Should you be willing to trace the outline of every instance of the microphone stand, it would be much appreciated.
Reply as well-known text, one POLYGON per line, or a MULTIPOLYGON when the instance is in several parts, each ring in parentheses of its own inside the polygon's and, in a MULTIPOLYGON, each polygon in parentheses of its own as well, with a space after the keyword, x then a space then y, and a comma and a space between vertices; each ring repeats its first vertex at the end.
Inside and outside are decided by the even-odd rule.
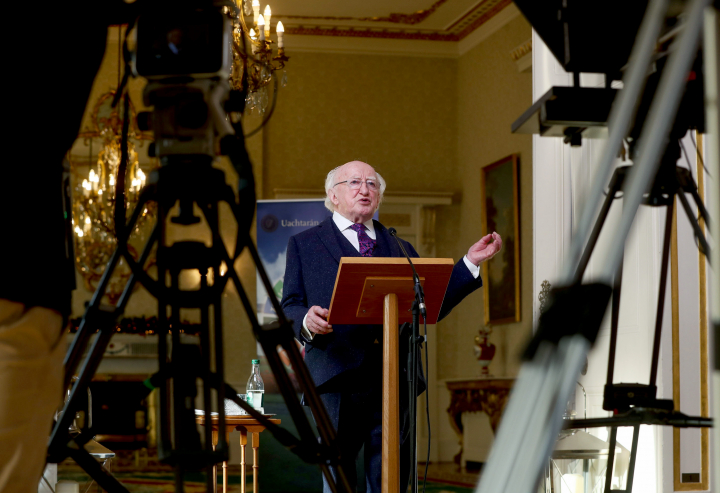
MULTIPOLYGON (((418 493, 417 454, 417 401, 418 373, 417 369, 418 361, 417 355, 424 339, 419 333, 419 320, 420 314, 426 319, 426 308, 423 290, 420 279, 408 254, 398 236, 395 228, 388 228, 389 234, 394 237, 412 269, 415 295, 415 300, 412 305, 412 329, 408 346, 408 362, 407 373, 409 392, 409 428, 406 440, 410 440, 410 471, 411 493, 418 493)), ((407 485, 403 490, 401 484, 401 491, 407 491, 407 485)))

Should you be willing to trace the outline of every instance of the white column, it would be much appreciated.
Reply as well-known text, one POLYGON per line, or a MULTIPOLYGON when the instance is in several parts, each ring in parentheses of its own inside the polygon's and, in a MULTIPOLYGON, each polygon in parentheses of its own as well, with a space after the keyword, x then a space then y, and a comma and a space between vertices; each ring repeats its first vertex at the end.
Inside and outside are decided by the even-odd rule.
MULTIPOLYGON (((584 139, 581 148, 571 148, 560 139, 536 136, 533 141, 534 260, 533 265, 534 319, 536 323, 539 316, 538 296, 542 282, 547 279, 554 287, 561 272, 584 197, 591 184, 594 168, 602 151, 603 141, 584 139)), ((658 210, 642 207, 638 214, 633 231, 626 245, 626 250, 615 374, 615 382, 648 382, 650 367, 664 214, 658 215, 658 210)), ((587 390, 587 417, 608 416, 602 409, 603 389, 606 379, 609 337, 609 317, 606 317, 596 343, 589 356, 588 374, 578 379, 587 390)), ((661 482, 662 468, 658 467, 662 446, 660 427, 643 427, 640 438, 633 492, 654 492, 661 482)), ((535 101, 553 86, 572 86, 572 76, 565 72, 535 32, 533 36, 533 97, 535 101)), ((620 216, 622 204, 618 199, 612 208, 595 252, 603 251, 614 241, 613 228, 620 216)), ((596 86, 604 83, 602 76, 582 76, 582 86, 596 86)), ((668 387, 671 396, 671 375, 661 367, 658 385, 668 387)), ((669 346, 670 297, 668 292, 664 327, 668 338, 664 347, 669 346)), ((578 391, 575 405, 579 417, 585 412, 582 392, 578 391)), ((621 429, 617 440, 630 449, 630 434, 621 429)), ((591 278, 598 267, 591 260, 585 278, 591 278)))

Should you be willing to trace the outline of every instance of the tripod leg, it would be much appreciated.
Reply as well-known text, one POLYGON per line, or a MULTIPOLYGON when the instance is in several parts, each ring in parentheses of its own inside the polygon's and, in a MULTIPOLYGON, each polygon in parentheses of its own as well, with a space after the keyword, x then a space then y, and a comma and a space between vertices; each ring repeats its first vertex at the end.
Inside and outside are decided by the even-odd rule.
MULTIPOLYGON (((103 309, 97 306, 89 307, 81 322, 80 327, 88 340, 91 335, 91 331, 100 328, 98 335, 87 356, 84 364, 80 371, 81 380, 74 385, 85 387, 94 375, 112 336, 114 332, 114 325, 118 317, 123 311, 135 284, 135 278, 131 276, 118 303, 121 309, 103 309), (81 377, 88 372, 91 373, 85 378, 81 377)), ((69 384, 71 379, 87 344, 87 340, 79 342, 71 348, 67 361, 68 365, 65 369, 66 388, 69 384)), ((146 249, 148 253, 152 244, 148 244, 146 249)))
MULTIPOLYGON (((213 304, 213 330, 215 361, 214 371, 220 383, 216 388, 217 402, 217 411, 219 415, 218 426, 218 442, 216 448, 227 459, 228 449, 225 418, 224 355, 223 328, 222 303, 222 292, 217 287, 217 283, 220 276, 221 261, 225 261, 227 270, 235 270, 221 236, 217 203, 212 207, 202 204, 201 208, 211 230, 213 250, 215 254, 212 260, 212 267, 214 271, 214 288, 208 301, 213 304)), ((208 365, 208 371, 212 371, 208 365)), ((204 384, 210 383, 206 380, 204 384)))
MULTIPOLYGON (((200 332, 201 354, 201 364, 203 369, 207 369, 207 373, 211 373, 210 362, 210 357, 209 350, 211 346, 208 327, 209 327, 209 310, 207 305, 203 305, 200 309, 201 313, 201 323, 203 328, 200 332)), ((210 383, 207 378, 203 378, 203 409, 207 412, 212 408, 211 401, 211 388, 210 383)), ((205 436, 205 445, 212 444, 212 426, 204 426, 205 436)), ((201 273, 201 279, 200 290, 203 291, 207 290, 207 271, 201 273)), ((207 375, 202 376, 207 377, 207 375)))
MULTIPOLYGON (((170 416, 170 400, 171 394, 166 375, 170 374, 171 370, 168 355, 167 332, 168 324, 167 299, 166 289, 160 289, 157 294, 158 326, 158 359, 159 373, 164 376, 158 387, 158 417, 170 416)), ((171 433, 171 424, 169 419, 158 419, 158 458, 162 460, 172 450, 171 433)), ((158 222, 161 226, 158 241, 158 251, 166 245, 166 224, 168 212, 163 202, 158 201, 158 222)), ((163 255, 158 255, 157 262, 157 273, 159 282, 165 287, 167 275, 166 261, 163 255)))
POLYGON ((628 476, 626 484, 625 493, 631 493, 632 489, 634 476, 635 466, 637 455, 639 435, 640 425, 638 424, 633 427, 633 436, 631 449, 630 458, 628 469, 628 476))
MULTIPOLYGON (((216 365, 215 372, 220 382, 224 382, 224 361, 223 356, 224 352, 223 343, 222 318, 222 308, 221 303, 220 294, 218 291, 218 296, 214 303, 214 315, 213 319, 215 355, 215 359, 216 365)), ((225 418, 225 389, 224 385, 219 385, 216 389, 218 402, 217 402, 219 418, 218 425, 218 443, 216 449, 227 458, 228 449, 225 418)), ((219 273, 220 262, 218 261, 216 268, 216 277, 219 273)))
MULTIPOLYGON (((138 277, 134 271, 130 277, 117 303, 115 312, 119 313, 123 313, 128 303, 136 282, 140 280, 142 282, 138 277)), ((145 245, 138 264, 141 268, 145 265, 152 251, 152 248, 156 241, 158 236, 158 230, 159 226, 156 224, 151 233, 145 245)))
POLYGON ((95 294, 90 303, 76 334, 71 343, 64 361, 65 375, 63 388, 67 388, 81 360, 88 343, 96 327, 89 327, 87 320, 87 312, 93 308, 98 307, 111 276, 121 257, 120 251, 116 249, 113 253, 106 267, 95 294))
MULTIPOLYGON (((215 465, 210 465, 205 468, 206 478, 206 493, 214 493, 216 488, 217 480, 216 474, 217 470, 215 465)), ((211 428, 210 425, 206 427, 211 428)))
MULTIPOLYGON (((614 374, 614 365, 616 352, 618 331, 620 300, 621 296, 622 278, 624 262, 622 257, 614 277, 613 286, 611 320, 611 327, 609 347, 607 375, 603 408, 606 410, 612 410, 614 407, 609 394, 613 386, 614 374)), ((619 187, 622 183, 614 183, 619 187)))
MULTIPOLYGON (((67 443, 67 431, 74 416, 79 396, 84 394, 102 359, 104 353, 114 332, 114 325, 118 316, 124 309, 130 296, 137 277, 133 274, 129 279, 115 309, 104 309, 100 307, 100 303, 113 269, 108 265, 99 286, 94 295, 91 304, 83 317, 81 327, 89 337, 89 330, 99 327, 100 329, 97 337, 86 357, 78 379, 71 391, 70 396, 63 409, 63 415, 54 426, 49 443, 49 454, 56 460, 64 457, 67 452, 62 451, 62 447, 67 443)), ((141 266, 147 261, 156 237, 157 225, 148 240, 141 255, 141 266)), ((82 346, 76 346, 73 358, 80 358, 87 343, 82 346)), ((65 386, 69 385, 69 381, 74 372, 67 367, 65 377, 68 382, 65 386)), ((86 441, 93 437, 90 433, 80 437, 79 441, 86 441)), ((112 256, 116 256, 121 250, 117 249, 112 256)), ((76 367, 78 363, 69 363, 76 367)), ((134 213, 133 217, 137 218, 138 214, 134 213)))
POLYGON ((70 456, 92 479, 96 481, 99 486, 105 491, 109 493, 128 493, 128 491, 117 479, 98 463, 96 459, 92 456, 83 448, 75 448, 70 450, 70 456))
POLYGON ((706 226, 709 231, 709 225, 710 221, 708 221, 709 214, 702 200, 697 191, 697 186, 691 186, 686 192, 691 194, 698 208, 699 215, 705 222, 706 226))
POLYGON ((603 226, 615 197, 617 193, 621 188, 625 173, 625 168, 617 168, 612 176, 609 186, 609 190, 596 220, 584 251, 582 255, 574 276, 573 284, 581 282, 593 251, 595 247, 603 226))
MULTIPOLYGON (((286 352, 311 409, 316 418, 317 429, 323 444, 331 448, 333 459, 338 457, 335 432, 326 410, 315 389, 312 379, 302 358, 295 344, 290 326, 275 296, 269 297, 278 316, 278 322, 281 328, 287 327, 287 338, 275 343, 268 341, 255 316, 253 306, 244 290, 226 250, 223 244, 221 251, 228 266, 228 274, 236 286, 238 294, 244 307, 256 337, 261 343, 272 370, 275 375, 291 416, 302 438, 315 440, 315 436, 305 414, 300 405, 291 382, 277 354, 276 345, 280 342, 286 352)), ((273 292, 270 281, 265 272, 254 244, 249 237, 245 237, 246 244, 258 268, 262 282, 269 294, 273 292)), ((351 491, 343 466, 338 463, 336 469, 338 473, 337 481, 347 493, 351 491)), ((326 477, 331 485, 335 482, 328 470, 326 477)))
MULTIPOLYGON (((173 425, 172 436, 174 439, 175 449, 180 450, 184 448, 195 449, 195 445, 194 436, 189 436, 182 420, 181 413, 185 406, 185 398, 183 377, 188 378, 186 374, 180 375, 181 371, 186 368, 179 368, 175 364, 181 361, 181 351, 180 330, 181 324, 179 303, 175 300, 172 300, 170 306, 171 359, 173 370, 171 374, 171 379, 164 380, 164 386, 171 390, 173 406, 173 425)), ((171 269, 170 274, 171 289, 174 291, 179 289, 179 270, 171 269)))
POLYGON ((608 361, 606 389, 612 387, 614 378, 614 364, 616 351, 619 317, 620 300, 622 280, 623 263, 622 260, 615 275, 614 280, 612 299, 611 326, 608 361))
POLYGON ((608 452, 608 457, 606 469, 606 479, 605 484, 604 493, 610 493, 612 485, 612 474, 614 466, 615 458, 616 441, 617 431, 617 427, 611 427, 608 452))
MULTIPOLYGON (((88 327, 84 316, 77 333, 72 342, 64 361, 65 372, 64 383, 64 388, 68 387, 71 379, 79 364, 95 327, 88 327)), ((86 312, 90 312, 94 307, 99 307, 113 273, 124 251, 121 247, 122 242, 118 241, 118 246, 112 254, 86 312)), ((126 231, 131 231, 136 223, 150 196, 148 192, 140 196, 141 197, 133 212, 126 231)), ((135 277, 131 276, 126 285, 125 290, 120 297, 125 303, 118 302, 118 306, 124 308, 135 281, 135 277)), ((157 225, 146 244, 141 257, 142 266, 149 256, 156 232, 157 225)), ((127 237, 122 244, 126 245, 127 237)))
POLYGON ((181 466, 178 465, 174 467, 175 483, 176 489, 176 493, 184 493, 184 472, 181 466))
MULTIPOLYGON (((333 444, 335 440, 335 430, 331 424, 325 408, 317 393, 311 376, 299 352, 293 343, 292 347, 285 347, 293 369, 298 377, 301 387, 318 423, 318 433, 325 444, 333 444)), ((261 260, 254 244, 249 236, 244 240, 257 266, 264 286, 268 293, 272 293, 272 287, 269 279, 262 266, 261 260)), ((270 296, 271 303, 279 318, 279 324, 290 326, 279 303, 275 297, 270 296)), ((252 306, 246 296, 242 303, 252 306)), ((262 337, 258 326, 255 337, 262 337)), ((253 324, 257 325, 256 317, 250 317, 253 324)), ((239 279, 233 278, 234 282, 239 285, 239 279)))
POLYGON ((667 206, 663 246, 661 270, 659 285, 658 299, 652 359, 651 366, 651 371, 649 384, 652 386, 656 385, 659 358, 662 323, 664 310, 668 268, 669 260, 672 225, 674 210, 674 199, 667 206))
POLYGON ((678 191, 677 195, 687 215, 695 235, 698 239, 699 244, 702 251, 706 256, 709 256, 710 250, 708 243, 700 226, 694 215, 687 198, 682 190, 678 191))

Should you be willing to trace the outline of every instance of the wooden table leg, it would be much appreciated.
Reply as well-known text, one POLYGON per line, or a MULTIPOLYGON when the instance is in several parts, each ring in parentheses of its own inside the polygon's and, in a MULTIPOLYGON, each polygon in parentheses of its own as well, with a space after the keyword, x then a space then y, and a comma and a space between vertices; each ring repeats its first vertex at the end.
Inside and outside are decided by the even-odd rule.
POLYGON ((247 435, 247 431, 241 427, 237 427, 240 433, 241 459, 240 463, 241 467, 241 493, 246 493, 246 455, 247 435))
MULTIPOLYGON (((212 472, 213 476, 213 493, 217 493, 217 465, 214 463, 212 472)), ((219 440, 218 433, 218 429, 212 428, 212 442, 213 450, 215 450, 219 440)))
POLYGON ((227 461, 223 461, 223 493, 227 493, 227 469, 228 465, 227 461))
POLYGON ((259 473, 259 440, 260 432, 253 432, 252 435, 253 461, 253 493, 258 493, 259 491, 258 483, 259 473))
MULTIPOLYGON (((227 477, 228 461, 223 461, 223 493, 227 493, 228 478, 227 477)), ((232 428, 226 428, 226 443, 229 443, 229 438, 231 431, 232 433, 232 428)))

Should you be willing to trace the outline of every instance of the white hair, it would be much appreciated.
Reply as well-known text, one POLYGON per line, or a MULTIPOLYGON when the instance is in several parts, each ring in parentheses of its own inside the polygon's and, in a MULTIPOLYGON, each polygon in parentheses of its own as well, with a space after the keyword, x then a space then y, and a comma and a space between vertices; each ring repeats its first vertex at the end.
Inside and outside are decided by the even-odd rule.
MULTIPOLYGON (((331 201, 329 192, 333 187, 336 184, 335 177, 338 171, 345 166, 351 162, 349 162, 335 168, 330 171, 327 175, 325 182, 326 197, 324 203, 327 209, 333 212, 335 211, 333 202, 331 201)), ((382 176, 376 171, 375 173, 380 186, 379 190, 378 209, 382 202, 385 189, 386 189, 386 183, 382 176)))

